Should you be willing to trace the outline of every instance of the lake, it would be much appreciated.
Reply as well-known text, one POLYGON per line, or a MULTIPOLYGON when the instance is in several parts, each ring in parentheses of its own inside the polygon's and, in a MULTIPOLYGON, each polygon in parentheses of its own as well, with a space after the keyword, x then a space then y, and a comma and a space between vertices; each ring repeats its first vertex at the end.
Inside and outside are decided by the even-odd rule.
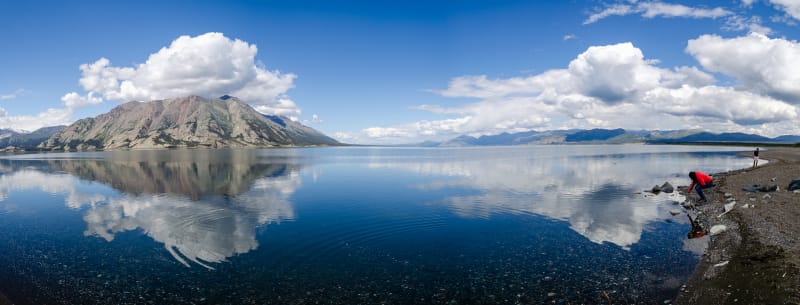
POLYGON ((710 173, 748 167, 753 161, 735 154, 751 148, 656 145, 549 145, 541 146, 474 148, 377 148, 359 147, 280 149, 134 151, 5 155, 0 162, 0 291, 17 304, 419 304, 658 303, 674 298, 697 264, 708 240, 686 238, 690 228, 686 215, 669 215, 685 198, 675 193, 654 195, 640 192, 668 181, 676 185, 689 185, 688 172, 695 169, 710 173))

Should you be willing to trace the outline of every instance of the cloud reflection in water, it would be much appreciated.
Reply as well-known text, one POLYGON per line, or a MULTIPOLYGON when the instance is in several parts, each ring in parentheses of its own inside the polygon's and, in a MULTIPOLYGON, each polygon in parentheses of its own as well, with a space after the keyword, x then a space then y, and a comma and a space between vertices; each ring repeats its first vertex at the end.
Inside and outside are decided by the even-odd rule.
POLYGON ((141 229, 146 235, 163 244, 176 260, 188 267, 190 261, 213 270, 211 263, 219 263, 234 255, 246 253, 257 248, 256 227, 294 219, 294 209, 289 199, 301 183, 296 164, 224 164, 212 163, 201 165, 189 162, 131 162, 84 160, 52 160, 40 164, 0 176, 0 202, 6 199, 10 191, 36 189, 53 194, 65 194, 65 205, 74 209, 85 209, 86 236, 97 236, 111 242, 117 233, 141 229), (77 178, 109 184, 124 194, 112 196, 82 192, 77 178))
MULTIPOLYGON (((517 153, 490 157, 474 157, 481 152, 477 150, 459 155, 463 151, 453 151, 453 155, 443 158, 426 159, 421 162, 404 162, 396 160, 373 162, 369 166, 375 168, 392 168, 439 176, 445 176, 449 178, 417 186, 421 190, 462 189, 479 194, 452 196, 442 200, 456 214, 463 217, 489 218, 494 214, 534 214, 568 222, 571 229, 595 243, 609 242, 626 249, 639 241, 648 224, 654 221, 672 218, 667 211, 676 207, 665 203, 673 201, 683 201, 683 196, 673 193, 648 198, 636 193, 667 180, 674 185, 686 184, 685 174, 692 166, 726 168, 736 167, 734 163, 741 160, 717 157, 701 158, 693 157, 685 153, 624 153, 625 146, 617 146, 624 152, 609 154, 585 155, 578 153, 559 155, 537 156, 535 147, 526 152, 518 148, 508 149, 517 153)), ((563 147, 566 152, 573 147, 563 147)), ((577 152, 584 148, 574 147, 577 152)))

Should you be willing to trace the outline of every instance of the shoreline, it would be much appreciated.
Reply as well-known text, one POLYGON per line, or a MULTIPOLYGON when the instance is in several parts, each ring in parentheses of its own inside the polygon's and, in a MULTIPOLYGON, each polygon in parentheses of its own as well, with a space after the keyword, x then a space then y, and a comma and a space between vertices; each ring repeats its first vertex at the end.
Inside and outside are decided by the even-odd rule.
MULTIPOLYGON (((707 230, 716 225, 726 225, 727 230, 711 237, 707 248, 695 270, 675 300, 673 304, 800 304, 800 195, 786 190, 790 180, 800 177, 800 148, 776 148, 761 151, 762 158, 770 162, 756 168, 748 168, 713 174, 715 188, 706 192, 710 202, 700 206, 692 212, 707 230), (773 183, 779 186, 779 191, 750 193, 741 189, 754 184, 768 185, 773 183), (736 201, 735 207, 727 214, 720 216, 723 212, 723 205, 728 202, 726 192, 736 201)), ((752 152, 740 154, 750 157, 752 152)))

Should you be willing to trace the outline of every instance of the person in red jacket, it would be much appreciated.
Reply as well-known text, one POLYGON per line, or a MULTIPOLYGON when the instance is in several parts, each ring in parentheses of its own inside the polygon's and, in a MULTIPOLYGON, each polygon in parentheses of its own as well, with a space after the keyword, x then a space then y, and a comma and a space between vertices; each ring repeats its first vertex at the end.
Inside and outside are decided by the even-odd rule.
POLYGON ((688 176, 691 178, 692 182, 688 189, 687 194, 691 193, 692 189, 695 189, 700 197, 702 202, 707 202, 707 198, 703 192, 702 189, 708 188, 713 186, 713 182, 711 177, 703 172, 697 171, 691 171, 688 176))

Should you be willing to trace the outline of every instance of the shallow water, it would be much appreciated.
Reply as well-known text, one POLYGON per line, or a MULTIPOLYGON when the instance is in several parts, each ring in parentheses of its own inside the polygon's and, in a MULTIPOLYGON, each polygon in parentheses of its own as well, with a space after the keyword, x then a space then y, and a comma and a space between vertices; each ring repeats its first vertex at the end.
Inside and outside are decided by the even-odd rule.
POLYGON ((684 199, 676 194, 649 195, 638 192, 669 180, 674 185, 688 184, 687 172, 696 169, 711 173, 749 166, 752 160, 734 155, 750 148, 629 145, 579 145, 441 149, 401 148, 328 148, 241 150, 190 150, 72 153, 10 156, 0 160, 0 290, 18 304, 348 304, 601 303, 653 303, 674 298, 696 265, 706 241, 686 239, 690 227, 685 215, 671 216, 668 212, 684 199))

